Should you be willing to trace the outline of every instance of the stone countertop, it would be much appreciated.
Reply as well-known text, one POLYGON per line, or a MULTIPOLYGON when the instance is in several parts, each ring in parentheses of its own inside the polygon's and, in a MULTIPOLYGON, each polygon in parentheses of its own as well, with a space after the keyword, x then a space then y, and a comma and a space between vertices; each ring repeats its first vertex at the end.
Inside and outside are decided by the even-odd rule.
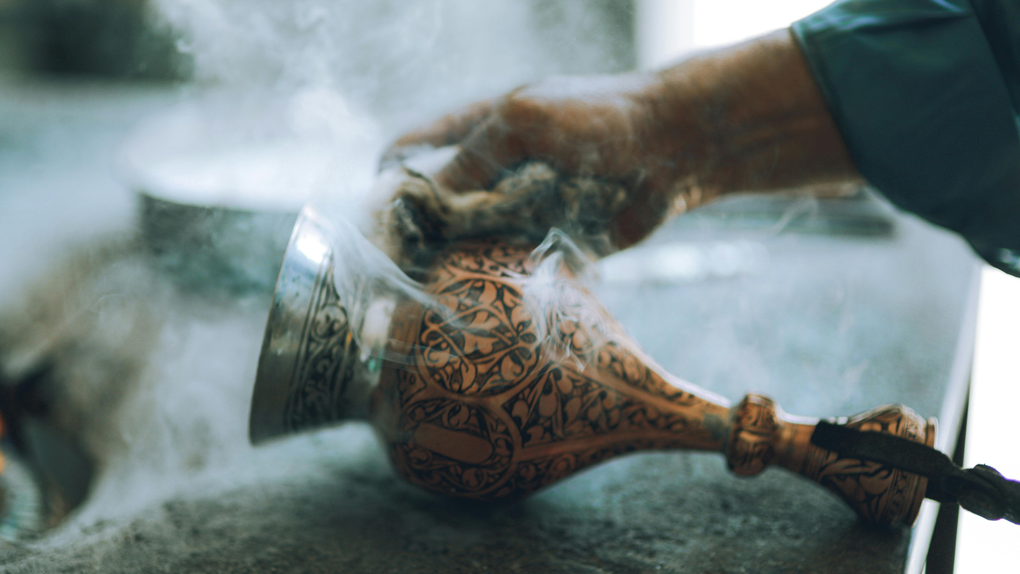
MULTIPOLYGON (((868 528, 830 492, 778 469, 748 480, 728 474, 721 455, 692 453, 641 453, 603 463, 522 501, 496 505, 450 500, 414 489, 397 479, 369 429, 357 423, 252 449, 244 441, 247 403, 268 300, 257 297, 220 313, 174 298, 183 311, 167 328, 175 352, 156 350, 165 363, 147 373, 158 400, 127 402, 139 413, 121 451, 106 461, 91 498, 64 526, 32 543, 0 547, 1 572, 482 572, 903 572, 911 543, 911 530, 868 528), (182 390, 215 388, 226 402, 198 401, 182 390), (192 457, 161 455, 172 448, 191 448, 192 457), (227 363, 203 360, 216 354, 231 356, 227 363)), ((963 242, 913 219, 896 216, 892 235, 809 235, 772 228, 740 229, 693 216, 676 221, 629 257, 640 258, 665 246, 683 246, 680 257, 719 258, 735 245, 745 253, 735 267, 653 283, 604 281, 595 289, 644 349, 673 374, 735 401, 748 391, 771 395, 790 413, 811 416, 849 415, 890 401, 907 404, 926 417, 952 412, 961 389, 951 386, 968 299, 972 296, 974 261, 963 242)), ((2 303, 65 244, 128 225, 133 199, 110 169, 113 152, 132 123, 180 97, 173 90, 4 84, 0 107, 0 240, 2 303)), ((956 435, 943 425, 942 437, 956 435)))
POLYGON ((365 429, 355 428, 320 435, 316 449, 304 444, 296 448, 319 462, 297 464, 291 473, 255 482, 248 477, 235 484, 177 496, 144 510, 126 524, 93 527, 54 547, 24 550, 8 560, 8 572, 362 572, 707 572, 900 572, 906 555, 909 531, 866 528, 838 499, 809 483, 772 470, 751 481, 726 475, 719 456, 665 453, 635 455, 601 465, 528 499, 503 506, 437 498, 397 480, 365 429))

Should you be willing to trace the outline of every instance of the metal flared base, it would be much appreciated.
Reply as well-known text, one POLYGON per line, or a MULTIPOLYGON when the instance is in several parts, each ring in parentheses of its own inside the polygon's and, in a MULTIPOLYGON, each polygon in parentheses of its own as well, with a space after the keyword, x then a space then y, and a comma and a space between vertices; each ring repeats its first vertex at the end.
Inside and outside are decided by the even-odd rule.
POLYGON ((331 246, 327 223, 313 210, 307 208, 299 215, 287 249, 277 282, 258 366, 252 401, 249 429, 250 441, 255 444, 286 434, 328 425, 349 417, 350 409, 349 389, 357 367, 359 353, 348 315, 333 281, 334 252, 331 246))

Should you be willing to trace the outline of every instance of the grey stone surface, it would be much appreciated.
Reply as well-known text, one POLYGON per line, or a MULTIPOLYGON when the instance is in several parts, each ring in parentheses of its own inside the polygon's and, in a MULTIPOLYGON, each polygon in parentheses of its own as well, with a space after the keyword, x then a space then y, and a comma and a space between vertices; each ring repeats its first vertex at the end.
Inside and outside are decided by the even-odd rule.
MULTIPOLYGON (((729 475, 719 454, 639 453, 597 466, 525 500, 497 506, 450 500, 411 488, 397 479, 368 428, 358 423, 253 449, 244 442, 246 403, 267 302, 255 298, 219 314, 189 300, 174 299, 156 357, 166 361, 147 378, 152 394, 123 403, 134 414, 122 448, 107 460, 88 503, 62 527, 28 544, 0 546, 1 572, 608 572, 902 572, 911 531, 867 528, 837 498, 806 481, 775 469, 750 480, 729 475)), ((754 244, 760 261, 698 280, 639 286, 608 281, 596 290, 643 347, 672 373, 734 400, 750 390, 770 394, 790 413, 818 416, 850 414, 887 402, 904 402, 928 417, 940 413, 973 262, 961 242, 911 219, 899 219, 893 236, 861 238, 720 229, 694 218, 664 230, 645 249, 679 244, 704 253, 735 240, 754 244)), ((171 92, 41 87, 33 90, 7 88, 0 110, 0 284, 4 299, 66 244, 124 224, 131 218, 131 197, 110 171, 111 152, 132 122, 176 97, 171 92)))
POLYGON ((725 474, 720 456, 699 454, 639 454, 604 464, 524 501, 499 505, 450 500, 417 490, 396 479, 364 428, 325 432, 318 447, 302 453, 316 462, 296 465, 295 472, 266 481, 229 486, 199 495, 182 495, 145 510, 125 524, 94 526, 55 548, 45 546, 8 557, 7 572, 368 572, 730 572, 897 572, 909 538, 907 530, 868 529, 840 501, 808 483, 776 471, 748 481, 725 474))

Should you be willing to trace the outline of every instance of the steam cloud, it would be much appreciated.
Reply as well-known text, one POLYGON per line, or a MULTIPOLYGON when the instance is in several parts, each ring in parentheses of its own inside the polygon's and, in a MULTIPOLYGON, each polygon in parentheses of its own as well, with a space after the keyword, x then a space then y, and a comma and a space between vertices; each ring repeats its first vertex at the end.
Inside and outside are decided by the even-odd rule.
MULTIPOLYGON (((183 153, 203 157, 285 141, 289 149, 316 150, 313 163, 294 162, 279 174, 231 183, 287 195, 296 181, 334 199, 355 196, 374 176, 379 152, 397 133, 442 112, 550 74, 616 71, 633 66, 628 21, 605 16, 616 9, 612 2, 583 1, 457 0, 153 0, 154 13, 180 32, 179 49, 194 61, 193 101, 149 123, 148 138, 134 138, 127 146, 136 163, 183 153)), ((116 257, 97 259, 106 238, 84 248, 78 264, 60 261, 26 289, 26 300, 11 302, 23 320, 8 322, 0 337, 48 341, 48 359, 58 366, 53 375, 69 390, 58 407, 66 430, 76 434, 99 464, 91 495, 76 515, 44 543, 58 545, 88 532, 101 537, 104 529, 90 528, 107 520, 116 524, 181 493, 225 488, 301 466, 301 445, 259 453, 248 448, 246 437, 247 410, 266 312, 265 298, 249 297, 228 302, 203 301, 166 287, 166 278, 145 266, 140 246, 121 237, 116 257), (266 457, 289 460, 288 465, 265 465, 266 457), (35 311, 52 313, 46 321, 39 321, 35 311)), ((186 163, 168 168, 193 175, 186 183, 197 189, 208 183, 186 163)), ((343 215, 357 220, 356 208, 343 215)))

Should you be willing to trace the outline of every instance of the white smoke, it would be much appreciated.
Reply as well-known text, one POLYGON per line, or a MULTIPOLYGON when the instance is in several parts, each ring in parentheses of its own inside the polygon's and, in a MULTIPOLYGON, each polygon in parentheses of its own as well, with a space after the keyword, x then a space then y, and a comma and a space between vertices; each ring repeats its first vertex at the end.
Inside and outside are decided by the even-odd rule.
POLYGON ((387 134, 474 99, 492 96, 520 84, 554 73, 607 70, 607 66, 626 67, 606 39, 607 32, 626 35, 630 32, 611 29, 616 24, 593 17, 591 7, 576 1, 541 3, 516 0, 340 0, 325 2, 318 0, 154 0, 161 16, 183 34, 178 47, 192 57, 197 81, 205 85, 289 94, 305 89, 329 89, 381 121, 387 134))
MULTIPOLYGON (((130 184, 158 193, 161 185, 178 193, 177 200, 233 207, 275 207, 276 196, 350 197, 368 188, 383 146, 396 134, 439 113, 552 73, 605 70, 614 49, 603 42, 604 26, 581 1, 540 2, 451 0, 152 0, 157 16, 180 32, 179 48, 194 61, 195 81, 182 89, 191 100, 143 125, 125 147, 130 184)), ((50 543, 57 543, 105 521, 119 522, 196 486, 204 476, 220 487, 282 470, 256 461, 283 456, 280 448, 256 453, 248 445, 246 433, 251 391, 268 306, 264 296, 219 303, 174 290, 168 277, 145 266, 143 246, 133 245, 109 261, 86 257, 84 276, 60 261, 24 290, 36 299, 11 304, 28 315, 0 330, 0 336, 56 338, 47 358, 59 366, 53 376, 70 391, 63 399, 64 424, 97 460, 97 474, 88 500, 50 543), (37 321, 30 311, 60 308, 50 323, 37 321), (81 316, 87 319, 68 332, 62 324, 81 316)), ((86 254, 102 250, 86 244, 86 254)))

